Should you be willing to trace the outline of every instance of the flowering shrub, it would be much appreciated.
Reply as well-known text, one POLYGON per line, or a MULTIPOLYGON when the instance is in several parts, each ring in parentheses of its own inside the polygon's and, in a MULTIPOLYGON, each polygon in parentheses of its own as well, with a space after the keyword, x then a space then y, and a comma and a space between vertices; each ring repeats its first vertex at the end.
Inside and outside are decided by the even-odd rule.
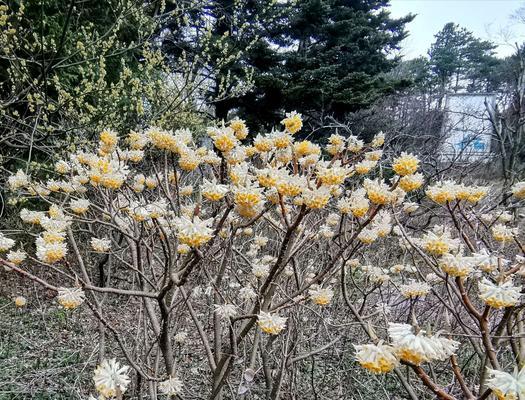
MULTIPOLYGON (((0 235, 1 262, 4 267, 57 293, 57 302, 67 310, 86 306, 100 323, 99 337, 110 336, 121 348, 114 354, 100 354, 103 360, 94 372, 94 388, 101 398, 121 398, 129 387, 146 381, 151 396, 187 394, 188 399, 207 393, 217 399, 235 382, 239 394, 264 391, 270 399, 305 388, 293 376, 302 373, 293 366, 333 348, 348 351, 338 343, 351 336, 355 351, 350 357, 372 374, 394 373, 411 399, 421 398, 423 387, 439 399, 486 398, 493 392, 500 398, 513 399, 525 396, 523 373, 510 373, 525 362, 524 332, 520 298, 524 261, 517 228, 512 226, 513 215, 489 200, 491 189, 448 181, 428 182, 425 199, 420 200, 424 178, 419 171, 420 159, 404 152, 389 164, 381 163, 384 136, 380 133, 367 145, 356 137, 333 134, 324 148, 307 140, 294 140, 302 125, 301 115, 291 112, 281 121, 283 129, 248 140, 248 130, 242 119, 208 129, 210 147, 198 146, 189 130, 165 131, 154 127, 122 137, 109 129, 100 133, 99 142, 55 163, 55 177, 42 182, 19 170, 7 182, 16 195, 35 199, 38 210, 21 209, 20 218, 26 223, 28 236, 0 235), (134 339, 126 339, 117 321, 126 307, 137 316, 131 321, 134 339), (182 385, 188 376, 199 371, 200 386, 182 385), (180 359, 179 346, 191 348, 191 360, 180 359), (106 308, 109 298, 121 307, 120 315, 106 308), (406 375, 412 372, 422 385, 406 375)), ((512 187, 512 206, 525 197, 524 182, 512 187)), ((27 299, 16 297, 16 306, 25 307, 27 299)))

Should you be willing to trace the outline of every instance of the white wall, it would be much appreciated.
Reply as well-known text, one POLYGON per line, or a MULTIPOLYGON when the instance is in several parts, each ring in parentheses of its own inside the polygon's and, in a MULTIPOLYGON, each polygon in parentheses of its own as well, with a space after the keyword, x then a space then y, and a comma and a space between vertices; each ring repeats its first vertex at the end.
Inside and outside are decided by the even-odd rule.
POLYGON ((444 137, 444 144, 441 152, 444 159, 449 160, 457 160, 465 162, 471 162, 485 158, 489 158, 491 147, 492 126, 491 126, 485 106, 485 100, 490 104, 495 101, 495 95, 491 94, 449 94, 446 96, 445 109, 445 117, 442 134, 444 137))

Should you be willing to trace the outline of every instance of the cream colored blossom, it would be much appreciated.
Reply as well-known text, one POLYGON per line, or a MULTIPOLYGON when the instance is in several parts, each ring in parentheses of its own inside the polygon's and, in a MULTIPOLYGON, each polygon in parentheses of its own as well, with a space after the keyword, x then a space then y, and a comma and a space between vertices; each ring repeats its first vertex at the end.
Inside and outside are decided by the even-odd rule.
POLYGON ((454 254, 444 254, 439 261, 439 266, 443 271, 451 276, 456 277, 465 277, 469 275, 473 270, 474 262, 475 260, 471 257, 466 257, 460 254, 452 255, 454 254))
POLYGON ((211 201, 218 201, 222 199, 227 194, 229 190, 228 186, 223 184, 219 184, 215 181, 209 181, 206 179, 204 179, 201 189, 202 191, 202 195, 207 199, 211 201))
POLYGON ((513 185, 511 189, 513 196, 521 200, 525 198, 525 181, 521 181, 523 182, 518 182, 513 185))
POLYGON ((501 284, 497 285, 485 278, 478 284, 480 293, 479 297, 488 305, 495 308, 502 308, 515 306, 518 303, 521 296, 521 286, 513 286, 512 280, 509 280, 501 284))
POLYGON ((103 239, 93 237, 90 242, 91 246, 94 251, 103 253, 108 252, 111 248, 111 240, 106 238, 101 238, 103 239))
POLYGON ((404 176, 410 175, 414 174, 417 170, 419 165, 419 159, 415 156, 406 152, 402 152, 400 156, 394 159, 392 166, 392 168, 397 175, 404 176))
POLYGON ((326 306, 331 302, 334 295, 334 291, 330 288, 322 288, 317 285, 313 285, 309 291, 309 297, 312 302, 318 305, 322 306, 326 306))
POLYGON ((97 367, 94 372, 93 381, 98 392, 105 397, 109 398, 121 395, 125 392, 130 382, 130 378, 128 374, 129 366, 123 366, 115 359, 110 359, 108 360, 103 360, 97 367))
POLYGON ((407 324, 393 323, 389 323, 388 333, 392 341, 392 346, 394 347, 396 355, 403 360, 418 365, 424 362, 435 360, 443 360, 455 353, 459 345, 459 342, 437 336, 427 336, 424 331, 420 331, 417 335, 413 333, 413 327, 407 324))
POLYGON ((246 138, 248 136, 249 130, 244 120, 237 118, 234 119, 229 122, 229 127, 233 130, 235 135, 237 139, 242 140, 246 138))
POLYGON ((400 180, 399 181, 399 186, 402 190, 406 192, 410 192, 418 189, 422 186, 424 182, 424 178, 422 174, 418 173, 402 176, 400 180))
POLYGON ((54 240, 55 238, 59 240, 63 235, 51 235, 54 237, 53 240, 41 236, 36 239, 36 255, 39 260, 45 263, 52 264, 64 258, 67 253, 67 245, 62 242, 54 240))
POLYGON ((27 257, 27 253, 23 250, 19 249, 20 250, 12 250, 8 252, 6 256, 7 260, 16 265, 18 265, 22 263, 27 257))
POLYGON ((27 187, 29 184, 29 178, 22 169, 17 170, 17 171, 15 175, 11 175, 8 179, 8 184, 10 189, 14 191, 18 189, 27 187))
POLYGON ((502 224, 495 224, 491 229, 492 235, 493 237, 496 241, 504 243, 509 242, 513 240, 515 235, 517 235, 517 228, 510 228, 502 224))
POLYGON ((517 400, 525 397, 525 366, 519 372, 516 368, 512 374, 502 371, 490 369, 487 369, 488 373, 488 378, 486 382, 487 387, 491 389, 499 400, 517 400))
POLYGON ((253 275, 257 278, 264 278, 268 276, 270 268, 269 265, 259 262, 255 262, 252 267, 252 271, 253 275))
POLYGON ((183 385, 183 381, 175 377, 171 377, 166 380, 159 383, 159 392, 162 394, 170 396, 174 396, 178 395, 182 393, 183 385))
POLYGON ((87 199, 74 199, 70 201, 70 207, 73 212, 77 214, 82 214, 86 213, 89 208, 91 202, 87 199))
POLYGON ((74 309, 81 305, 85 300, 85 294, 81 288, 71 288, 60 287, 58 290, 57 300, 60 305, 66 309, 74 309))
POLYGON ((233 317, 238 314, 237 313, 237 308, 235 305, 231 304, 218 304, 214 305, 215 309, 214 310, 220 317, 224 319, 228 319, 233 317))
POLYGON ((391 191, 389 187, 381 180, 377 179, 375 180, 365 179, 363 185, 366 190, 368 197, 372 203, 379 205, 384 205, 389 204, 393 200, 393 196, 391 191))
POLYGON ((294 134, 300 130, 302 128, 303 124, 301 116, 301 114, 299 114, 295 111, 291 111, 293 112, 286 113, 286 118, 284 118, 281 122, 285 127, 286 130, 292 134, 294 134))
POLYGON ((257 320, 258 325, 264 333, 275 335, 279 334, 284 328, 285 330, 287 318, 279 316, 277 313, 272 314, 268 312, 261 311, 258 316, 258 322, 257 320))
POLYGON ((392 371, 399 363, 392 346, 384 344, 381 342, 377 344, 354 345, 356 352, 356 359, 362 367, 374 373, 386 373, 392 371))
POLYGON ((18 296, 14 298, 14 303, 16 307, 20 308, 25 307, 27 303, 27 299, 25 297, 21 296, 18 296))
POLYGON ((448 229, 442 226, 438 225, 433 228, 432 231, 428 232, 422 237, 421 242, 423 248, 429 253, 436 256, 440 256, 458 248, 459 244, 459 239, 453 239, 448 229))
POLYGON ((419 282, 412 279, 408 284, 400 285, 399 289, 402 295, 407 298, 414 298, 426 296, 430 291, 430 286, 425 282, 419 282))
POLYGON ((373 138, 372 142, 370 143, 371 147, 377 148, 375 147, 380 147, 384 144, 385 138, 385 136, 383 132, 378 132, 373 138))
POLYGON ((449 181, 440 181, 433 185, 428 187, 426 191, 426 195, 432 200, 437 203, 442 205, 448 202, 453 202, 456 198, 456 186, 455 182, 449 181))

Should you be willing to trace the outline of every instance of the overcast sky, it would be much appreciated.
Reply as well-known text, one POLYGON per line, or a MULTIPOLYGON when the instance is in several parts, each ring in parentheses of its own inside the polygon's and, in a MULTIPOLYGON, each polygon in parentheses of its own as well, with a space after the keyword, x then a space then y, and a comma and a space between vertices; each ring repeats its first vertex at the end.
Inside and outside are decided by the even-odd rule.
POLYGON ((426 54, 429 47, 434 40, 434 35, 448 22, 454 22, 473 32, 475 36, 484 39, 489 39, 498 44, 497 52, 498 56, 507 56, 514 51, 508 43, 525 42, 525 24, 517 22, 509 17, 520 7, 525 4, 523 0, 391 0, 391 12, 394 17, 400 17, 410 13, 418 15, 408 26, 409 36, 403 43, 402 54, 408 59, 426 54))

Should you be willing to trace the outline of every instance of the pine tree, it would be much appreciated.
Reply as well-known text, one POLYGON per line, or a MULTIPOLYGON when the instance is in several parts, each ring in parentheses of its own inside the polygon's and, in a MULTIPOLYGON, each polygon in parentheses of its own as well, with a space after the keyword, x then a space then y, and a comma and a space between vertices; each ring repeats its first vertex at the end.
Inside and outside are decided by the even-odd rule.
POLYGON ((430 58, 430 64, 442 96, 448 89, 456 92, 464 88, 470 82, 470 86, 471 90, 479 90, 485 80, 489 78, 491 69, 495 67, 497 61, 494 56, 494 50, 496 46, 490 42, 481 40, 475 37, 470 31, 453 23, 447 23, 440 32, 435 35, 436 41, 432 44, 428 53, 430 58))
POLYGON ((286 107, 316 118, 328 115, 342 119, 346 113, 367 107, 384 94, 395 89, 396 83, 383 74, 393 68, 399 60, 393 55, 402 40, 406 37, 405 24, 413 19, 411 15, 398 19, 392 19, 387 9, 389 0, 298 0, 281 25, 274 26, 274 36, 269 39, 281 47, 275 54, 266 54, 268 63, 257 65, 255 76, 255 90, 240 101, 238 106, 246 113, 259 118, 260 124, 272 119, 286 107))

